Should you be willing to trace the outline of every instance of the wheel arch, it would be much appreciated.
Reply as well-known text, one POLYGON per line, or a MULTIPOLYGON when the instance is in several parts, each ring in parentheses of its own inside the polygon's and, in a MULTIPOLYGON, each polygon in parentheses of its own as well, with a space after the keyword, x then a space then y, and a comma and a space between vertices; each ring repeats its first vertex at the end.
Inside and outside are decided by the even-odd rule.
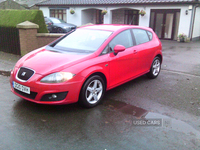
MULTIPOLYGON (((104 86, 105 89, 104 94, 106 92, 107 86, 107 80, 105 75, 101 72, 95 72, 93 73, 88 76, 87 77, 83 83, 81 89, 79 93, 79 96, 78 103, 87 108, 95 107, 90 105, 92 104, 89 105, 87 104, 81 99, 82 95, 82 91, 84 88, 85 83, 92 77, 96 75, 97 75, 102 78, 102 81, 103 79, 105 86, 104 84, 105 88, 104 86)), ((98 101, 97 103, 99 103, 98 101)), ((95 105, 97 105, 96 103, 95 105)))
POLYGON ((161 54, 157 54, 156 57, 159 57, 161 61, 162 64, 163 58, 161 54))
POLYGON ((96 75, 100 76, 104 81, 105 83, 105 89, 107 89, 107 79, 105 75, 101 72, 95 72, 91 74, 90 74, 84 82, 82 86, 83 86, 88 79, 93 76, 96 75))

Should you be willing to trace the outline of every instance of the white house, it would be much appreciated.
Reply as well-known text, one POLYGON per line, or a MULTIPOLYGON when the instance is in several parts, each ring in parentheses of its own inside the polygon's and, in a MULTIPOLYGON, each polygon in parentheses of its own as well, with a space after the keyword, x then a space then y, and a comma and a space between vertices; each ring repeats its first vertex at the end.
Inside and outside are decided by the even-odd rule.
POLYGON ((183 33, 193 40, 200 40, 200 0, 49 0, 44 2, 37 4, 38 8, 43 11, 44 16, 49 17, 56 17, 64 20, 70 23, 76 24, 78 26, 89 23, 100 24, 131 24, 135 25, 151 27, 156 33, 160 39, 176 40, 178 35, 181 33, 183 33), (142 10, 147 13, 143 16, 138 13, 142 10), (104 15, 102 15, 102 10, 106 10, 108 12, 104 15), (76 12, 74 14, 70 14, 70 10, 74 10, 76 12))

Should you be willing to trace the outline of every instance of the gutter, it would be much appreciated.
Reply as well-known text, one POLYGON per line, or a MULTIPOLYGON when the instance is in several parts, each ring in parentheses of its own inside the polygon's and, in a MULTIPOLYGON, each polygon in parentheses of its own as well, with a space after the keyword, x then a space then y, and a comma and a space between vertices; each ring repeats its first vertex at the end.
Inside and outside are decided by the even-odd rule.
POLYGON ((143 5, 141 6, 148 5, 174 5, 187 4, 189 5, 196 4, 199 2, 195 2, 199 0, 195 0, 189 1, 190 0, 182 1, 184 0, 164 1, 165 2, 157 0, 145 2, 138 1, 136 2, 128 2, 124 1, 120 2, 102 2, 99 0, 100 2, 91 2, 91 0, 87 3, 88 2, 75 2, 73 3, 69 1, 65 0, 64 2, 58 3, 51 3, 51 0, 45 0, 35 4, 36 6, 41 7, 45 7, 45 6, 49 7, 53 6, 56 7, 60 6, 59 7, 67 6, 70 7, 75 6, 73 7, 80 6, 115 6, 132 5, 143 5))

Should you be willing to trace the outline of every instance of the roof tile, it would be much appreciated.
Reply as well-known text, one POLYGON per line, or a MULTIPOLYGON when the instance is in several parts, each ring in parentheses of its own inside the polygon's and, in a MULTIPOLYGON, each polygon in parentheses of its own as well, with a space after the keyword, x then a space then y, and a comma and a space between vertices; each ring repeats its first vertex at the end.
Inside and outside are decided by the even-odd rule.
POLYGON ((53 5, 107 5, 114 4, 112 5, 117 4, 136 4, 147 3, 145 4, 154 3, 176 3, 191 2, 195 2, 195 0, 48 0, 37 4, 38 6, 53 5))

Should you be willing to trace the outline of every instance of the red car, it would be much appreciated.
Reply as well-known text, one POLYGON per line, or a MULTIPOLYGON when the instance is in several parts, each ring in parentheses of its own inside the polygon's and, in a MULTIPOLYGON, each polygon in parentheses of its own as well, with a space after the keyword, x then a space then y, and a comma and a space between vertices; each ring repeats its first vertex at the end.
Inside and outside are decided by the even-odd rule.
POLYGON ((150 29, 151 28, 127 25, 92 25, 79 28, 69 33, 55 41, 45 47, 32 51, 20 59, 16 64, 11 73, 10 82, 12 92, 22 98, 36 103, 45 104, 66 104, 78 102, 86 107, 93 107, 100 103, 106 91, 145 74, 150 78, 155 78, 158 76, 161 69, 162 57, 162 45, 155 33, 150 29))

